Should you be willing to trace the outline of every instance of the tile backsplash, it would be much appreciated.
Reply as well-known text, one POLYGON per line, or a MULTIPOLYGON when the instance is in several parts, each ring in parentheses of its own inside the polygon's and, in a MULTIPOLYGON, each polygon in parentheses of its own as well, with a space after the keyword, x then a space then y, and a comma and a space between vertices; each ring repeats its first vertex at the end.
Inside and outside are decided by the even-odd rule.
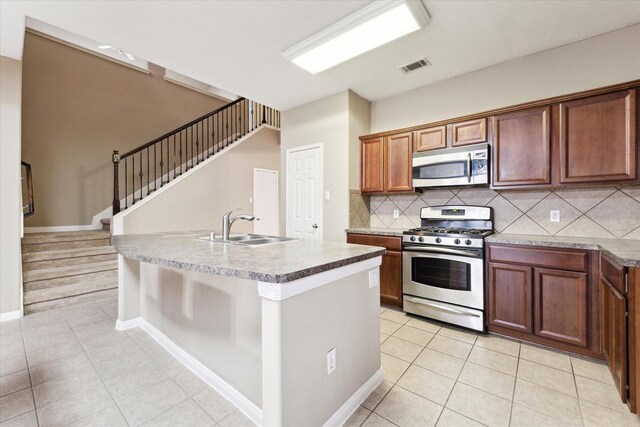
POLYGON ((352 227, 373 227, 409 229, 420 225, 420 209, 425 206, 448 205, 479 205, 492 207, 494 214, 494 227, 497 232, 506 233, 608 238, 640 239, 640 186, 612 187, 559 189, 553 190, 506 190, 496 191, 484 188, 446 189, 430 189, 421 194, 377 195, 369 196, 351 193, 351 205, 358 204, 359 211, 353 206, 354 212, 362 212, 363 205, 366 209, 368 200, 369 224, 362 225, 362 214, 350 215, 357 220, 351 223, 352 227), (560 222, 550 222, 550 210, 560 210, 560 222), (400 211, 400 218, 394 218, 392 212, 396 209, 400 211))
POLYGON ((367 195, 362 195, 359 190, 350 190, 349 211, 349 224, 350 228, 361 228, 370 226, 370 219, 372 215, 370 211, 370 197, 367 195))

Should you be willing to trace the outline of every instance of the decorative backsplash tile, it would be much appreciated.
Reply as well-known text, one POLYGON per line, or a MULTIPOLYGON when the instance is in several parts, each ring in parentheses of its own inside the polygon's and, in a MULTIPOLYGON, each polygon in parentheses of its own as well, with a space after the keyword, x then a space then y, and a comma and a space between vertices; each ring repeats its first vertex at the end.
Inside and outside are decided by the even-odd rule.
POLYGON ((551 235, 582 237, 621 238, 640 240, 640 186, 619 187, 610 187, 546 190, 525 190, 521 191, 507 190, 496 191, 484 188, 446 189, 425 190, 422 194, 381 195, 363 196, 356 191, 358 198, 351 194, 352 217, 352 227, 410 228, 420 226, 419 210, 425 206, 452 205, 479 205, 492 207, 494 214, 494 227, 497 232, 520 234, 551 235), (360 210, 364 205, 369 211, 369 225, 359 225, 365 221, 357 215, 356 203, 360 210), (560 222, 549 221, 550 210, 560 210, 560 222), (394 218, 392 212, 396 209, 400 211, 400 218, 394 218))
POLYGON ((370 199, 367 195, 362 195, 359 190, 350 190, 349 211, 349 228, 355 228, 370 227, 370 199))

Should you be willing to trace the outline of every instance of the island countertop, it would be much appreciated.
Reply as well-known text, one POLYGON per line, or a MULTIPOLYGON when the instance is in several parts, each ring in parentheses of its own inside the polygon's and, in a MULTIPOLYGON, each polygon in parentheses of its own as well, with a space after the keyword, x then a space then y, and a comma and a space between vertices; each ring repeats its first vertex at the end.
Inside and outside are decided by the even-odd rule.
POLYGON ((343 266, 379 256, 384 255, 385 250, 378 247, 324 241, 296 240, 255 247, 250 247, 234 244, 206 241, 197 238, 208 235, 208 231, 195 231, 148 234, 120 235, 113 236, 113 245, 118 253, 127 258, 168 267, 215 274, 272 283, 286 283, 343 266))

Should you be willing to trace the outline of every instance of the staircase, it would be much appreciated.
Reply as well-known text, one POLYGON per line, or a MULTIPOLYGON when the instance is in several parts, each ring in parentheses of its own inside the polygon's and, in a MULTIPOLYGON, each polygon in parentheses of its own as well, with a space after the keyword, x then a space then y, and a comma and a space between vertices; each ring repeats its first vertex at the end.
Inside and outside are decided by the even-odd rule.
POLYGON ((117 255, 111 244, 111 236, 108 231, 97 230, 89 231, 26 234, 22 241, 22 249, 24 296, 24 310, 25 314, 63 307, 69 305, 117 295, 117 255))

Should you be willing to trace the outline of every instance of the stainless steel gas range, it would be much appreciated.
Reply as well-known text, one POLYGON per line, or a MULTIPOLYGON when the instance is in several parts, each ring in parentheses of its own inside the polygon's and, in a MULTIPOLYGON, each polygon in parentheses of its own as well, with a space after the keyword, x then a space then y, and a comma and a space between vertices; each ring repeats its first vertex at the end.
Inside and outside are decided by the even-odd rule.
POLYGON ((492 208, 475 206, 436 206, 421 208, 421 227, 405 231, 403 235, 403 294, 404 311, 426 317, 480 331, 484 331, 485 326, 484 311, 485 280, 484 275, 484 238, 493 232, 492 208))

